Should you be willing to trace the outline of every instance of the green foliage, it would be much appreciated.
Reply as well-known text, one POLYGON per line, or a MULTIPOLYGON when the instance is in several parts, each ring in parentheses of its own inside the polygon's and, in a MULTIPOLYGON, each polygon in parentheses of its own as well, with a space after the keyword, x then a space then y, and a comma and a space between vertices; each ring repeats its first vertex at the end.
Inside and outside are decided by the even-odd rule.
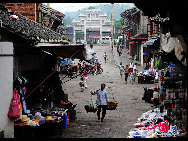
POLYGON ((91 6, 87 9, 95 9, 95 7, 91 6))
POLYGON ((75 37, 76 35, 76 40, 79 39, 79 40, 84 38, 84 33, 80 31, 76 32, 76 33, 75 37))
POLYGON ((69 16, 63 19, 64 26, 65 25, 72 25, 72 21, 73 19, 69 16))

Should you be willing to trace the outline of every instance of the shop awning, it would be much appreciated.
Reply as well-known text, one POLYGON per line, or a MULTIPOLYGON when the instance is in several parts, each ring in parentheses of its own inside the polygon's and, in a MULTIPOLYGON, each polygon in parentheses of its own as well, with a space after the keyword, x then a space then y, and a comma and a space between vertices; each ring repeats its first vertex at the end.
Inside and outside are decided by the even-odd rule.
POLYGON ((154 42, 159 38, 155 37, 153 38, 148 41, 146 41, 146 45, 148 46, 149 45, 153 45, 154 43, 154 42))
POLYGON ((160 38, 158 37, 151 37, 153 38, 148 41, 145 41, 147 42, 142 45, 144 47, 153 46, 159 44, 157 42, 161 41, 160 40, 160 38))
POLYGON ((44 43, 40 43, 35 46, 35 47, 39 48, 44 52, 48 54, 57 56, 65 58, 70 58, 85 59, 85 53, 86 55, 85 51, 86 53, 85 45, 83 44, 68 44, 70 45, 64 44, 56 44, 44 43))

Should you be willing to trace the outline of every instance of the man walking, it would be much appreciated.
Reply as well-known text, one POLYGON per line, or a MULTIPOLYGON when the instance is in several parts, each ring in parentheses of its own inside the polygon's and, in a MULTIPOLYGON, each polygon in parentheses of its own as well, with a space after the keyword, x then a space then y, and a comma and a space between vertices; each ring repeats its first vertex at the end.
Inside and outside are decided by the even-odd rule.
POLYGON ((96 102, 98 106, 97 117, 98 115, 98 120, 100 120, 100 114, 102 108, 102 115, 101 122, 103 122, 106 112, 106 110, 108 99, 108 95, 106 91, 104 90, 106 85, 103 83, 101 85, 101 89, 97 91, 97 101, 96 102))
POLYGON ((104 58, 106 64, 107 56, 106 52, 105 51, 104 58))

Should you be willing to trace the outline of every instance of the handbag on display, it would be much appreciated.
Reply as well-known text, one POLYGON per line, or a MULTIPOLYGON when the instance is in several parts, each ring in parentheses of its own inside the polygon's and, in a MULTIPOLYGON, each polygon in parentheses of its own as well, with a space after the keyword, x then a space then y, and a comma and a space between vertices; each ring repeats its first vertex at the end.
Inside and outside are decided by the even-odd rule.
POLYGON ((11 101, 8 113, 8 117, 11 118, 16 118, 20 117, 20 107, 19 109, 20 100, 18 96, 18 94, 16 88, 15 88, 13 92, 13 97, 11 101))

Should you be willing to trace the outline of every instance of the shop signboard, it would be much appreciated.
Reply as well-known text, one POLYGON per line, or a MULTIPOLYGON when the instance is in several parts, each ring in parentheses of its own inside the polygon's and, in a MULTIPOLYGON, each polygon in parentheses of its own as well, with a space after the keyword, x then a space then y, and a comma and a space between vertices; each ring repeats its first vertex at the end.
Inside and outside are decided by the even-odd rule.
POLYGON ((176 72, 176 68, 174 63, 173 65, 171 62, 170 67, 169 73, 171 74, 171 75, 176 72))

